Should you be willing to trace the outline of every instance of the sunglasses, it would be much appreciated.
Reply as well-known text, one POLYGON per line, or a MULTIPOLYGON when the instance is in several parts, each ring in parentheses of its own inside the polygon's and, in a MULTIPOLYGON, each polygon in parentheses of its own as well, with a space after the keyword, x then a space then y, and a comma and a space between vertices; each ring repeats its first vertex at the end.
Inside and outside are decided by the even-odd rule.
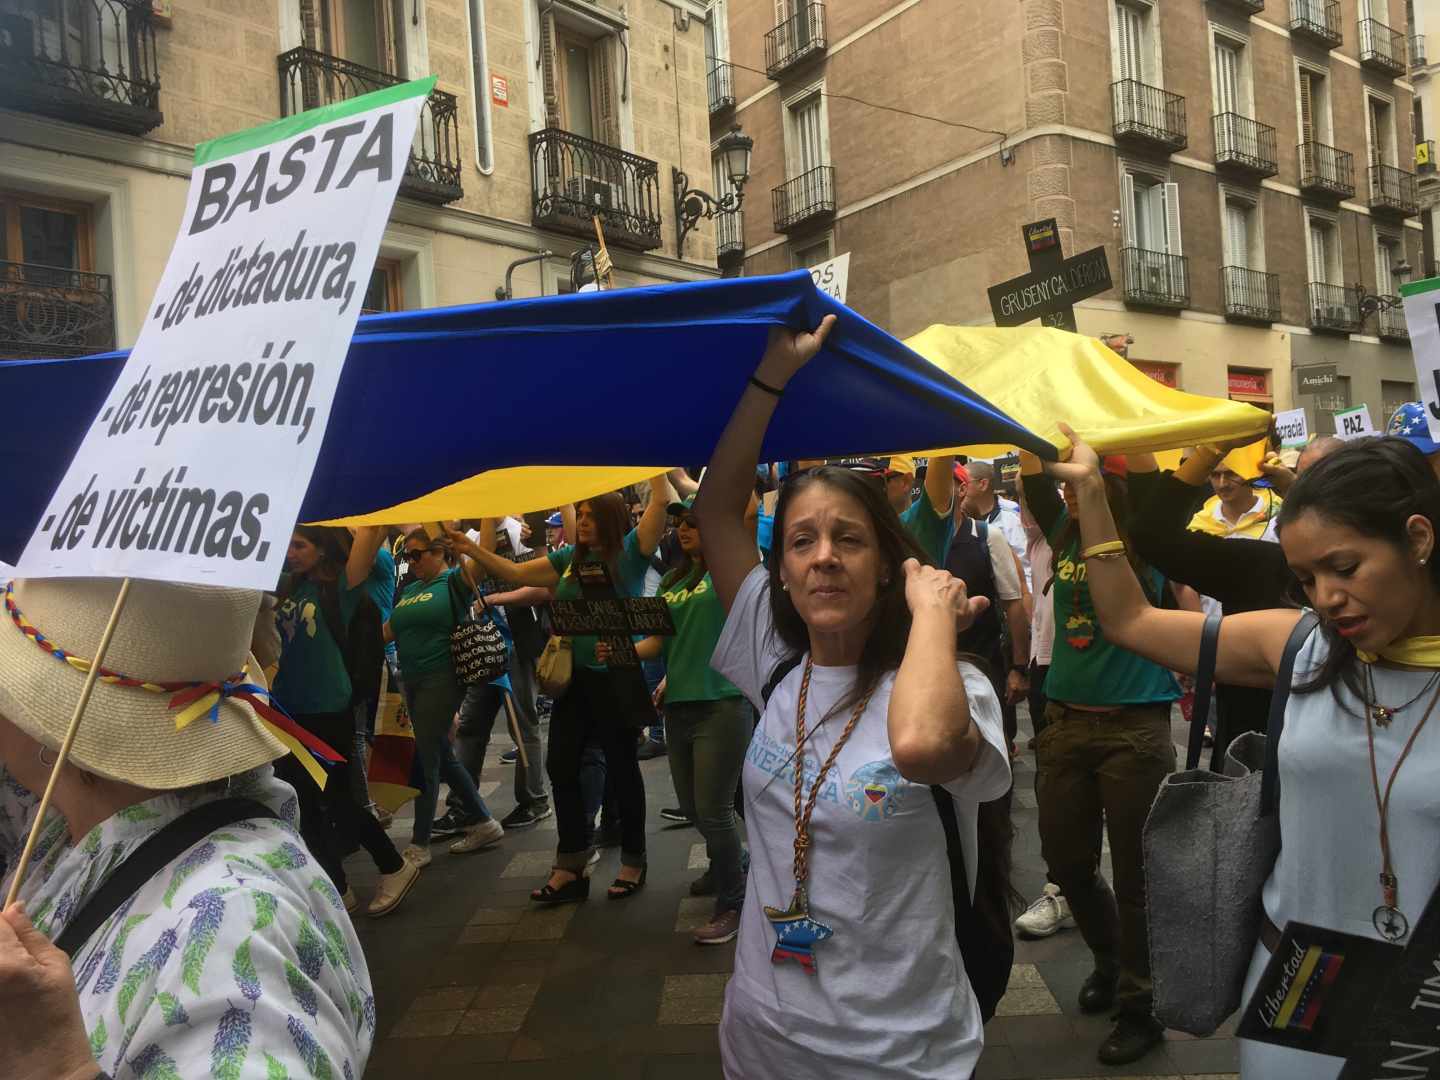
POLYGON ((408 562, 415 561, 432 551, 440 550, 435 548, 428 548, 426 549, 408 549, 403 552, 402 559, 408 562))
POLYGON ((674 520, 677 525, 682 525, 690 529, 698 529, 699 525, 698 520, 693 514, 686 514, 684 515, 675 515, 674 520))

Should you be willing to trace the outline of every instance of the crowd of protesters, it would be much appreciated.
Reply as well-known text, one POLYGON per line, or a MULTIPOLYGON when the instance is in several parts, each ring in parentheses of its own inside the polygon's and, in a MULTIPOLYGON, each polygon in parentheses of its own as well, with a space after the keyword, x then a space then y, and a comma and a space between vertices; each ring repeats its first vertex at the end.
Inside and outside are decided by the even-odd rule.
MULTIPOLYGON (((1011 970, 1014 940, 1077 928, 1094 960, 1077 1005, 1115 1020, 1096 1053, 1106 1066, 1135 1063, 1165 1037, 1153 1008, 1144 829, 1158 790, 1177 765, 1172 726, 1208 620, 1221 615, 1208 728, 1217 766, 1238 736, 1266 730, 1277 673, 1304 606, 1320 616, 1300 648, 1279 757, 1283 848, 1266 884, 1247 993, 1289 921, 1378 937, 1382 910, 1415 924, 1440 875, 1435 834, 1440 725, 1427 729, 1440 662, 1440 457, 1417 402, 1401 407, 1384 438, 1314 440, 1292 459, 1270 452, 1256 477, 1241 477, 1224 446, 1195 446, 1171 473, 1146 454, 1102 459, 1076 435, 1058 464, 1020 454, 1014 476, 997 462, 903 456, 762 464, 759 451, 777 401, 832 328, 830 318, 810 332, 775 332, 706 467, 659 474, 646 485, 524 515, 379 528, 296 527, 284 579, 272 596, 141 583, 86 729, 23 900, 0 918, 0 1001, 16 1000, 14 963, 32 965, 27 990, 54 1002, 45 1039, 12 1040, 20 1075, 191 1075, 260 1053, 290 1075, 359 1075, 374 1031, 373 997, 348 914, 363 910, 344 863, 359 848, 379 871, 363 914, 382 918, 402 906, 442 840, 454 857, 501 849, 507 833, 556 819, 554 866, 529 895, 537 906, 588 901, 599 847, 619 846, 619 868, 604 896, 622 902, 647 886, 645 758, 666 756, 676 806, 662 813, 700 831, 709 866, 689 888, 715 905, 695 944, 738 942, 719 1038, 728 1077, 970 1077, 1011 970), (83 998, 73 1007, 54 945, 92 902, 97 868, 194 819, 218 829, 201 847, 179 847, 68 951, 83 998), (563 634, 551 626, 553 602, 652 597, 669 613, 668 632, 625 639, 563 634), (1032 749, 1045 889, 1027 908, 1011 886, 1011 763, 1032 749), (409 730, 414 820, 402 851, 367 785, 369 746, 396 724, 409 730), (144 688, 160 672, 222 690, 204 755, 163 753, 174 705, 144 688), (265 698, 336 755, 325 784, 264 725, 265 698), (500 818, 478 790, 497 724, 513 738, 513 806, 500 818), (451 646, 459 630, 478 623, 503 644, 503 668, 476 678, 451 646), (160 907, 188 913, 179 932, 129 916, 160 907), (205 957, 224 949, 227 986, 213 988, 205 957), (1022 705, 1034 735, 1018 745, 1022 705)), ((11 869, 110 595, 97 583, 17 582, 5 595, 12 631, 0 640, 0 852, 11 869)), ((1245 1077, 1337 1077, 1341 1061, 1243 1039, 1245 1077)))

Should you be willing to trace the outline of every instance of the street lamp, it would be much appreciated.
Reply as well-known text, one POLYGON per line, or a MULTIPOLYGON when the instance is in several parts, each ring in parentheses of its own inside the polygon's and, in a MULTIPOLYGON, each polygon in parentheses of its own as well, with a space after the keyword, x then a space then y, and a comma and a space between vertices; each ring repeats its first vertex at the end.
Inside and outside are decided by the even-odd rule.
MULTIPOLYGON (((1404 301, 1398 296, 1369 294, 1363 284, 1356 284, 1353 288, 1356 295, 1361 323, 1371 315, 1401 307, 1404 301)), ((1402 261, 1390 269, 1396 279, 1402 282, 1413 272, 1413 268, 1402 257, 1402 261)))
POLYGON ((675 217, 677 225, 677 256, 682 258, 685 236, 704 218, 714 218, 717 214, 733 212, 739 209, 743 201, 743 187, 749 178, 753 140, 742 133, 738 124, 718 140, 717 147, 732 189, 719 199, 702 190, 691 188, 687 174, 672 167, 672 180, 675 202, 675 217))

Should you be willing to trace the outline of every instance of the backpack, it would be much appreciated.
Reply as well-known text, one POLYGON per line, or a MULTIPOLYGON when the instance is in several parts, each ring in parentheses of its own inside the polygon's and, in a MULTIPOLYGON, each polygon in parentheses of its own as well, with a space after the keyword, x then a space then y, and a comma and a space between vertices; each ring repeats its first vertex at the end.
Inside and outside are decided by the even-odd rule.
MULTIPOLYGON (((1008 890, 1006 882, 995 880, 986 860, 980 859, 973 902, 969 890, 967 869, 953 797, 941 786, 933 784, 930 788, 945 836, 947 860, 949 864, 957 944, 984 1023, 991 1019, 1007 987, 1014 956, 1008 890)), ((798 655, 781 660, 761 690, 762 702, 767 704, 775 689, 802 660, 798 655)), ((1000 813, 1009 816, 1009 793, 1002 798, 978 805, 980 815, 1000 813)))
POLYGON ((362 587, 357 587, 358 603, 348 624, 343 620, 338 587, 334 582, 316 583, 320 600, 319 606, 328 630, 340 651, 352 689, 351 708, 364 705, 368 709, 378 704, 381 694, 382 671, 385 665, 385 647, 383 637, 383 622, 378 608, 362 587))

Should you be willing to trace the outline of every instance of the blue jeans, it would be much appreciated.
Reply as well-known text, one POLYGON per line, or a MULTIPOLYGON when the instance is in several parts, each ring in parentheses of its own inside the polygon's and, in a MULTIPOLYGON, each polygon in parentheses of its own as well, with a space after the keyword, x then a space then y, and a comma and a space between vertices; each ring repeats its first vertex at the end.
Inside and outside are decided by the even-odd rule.
POLYGON ((421 847, 428 846, 438 798, 438 783, 442 780, 460 795, 463 811, 477 822, 489 820, 491 815, 468 772, 459 763, 449 737, 450 726, 463 698, 463 690, 449 667, 441 671, 406 677, 404 687, 425 786, 415 799, 415 819, 411 843, 421 847))
POLYGON ((752 734, 751 709, 745 698, 735 697, 709 701, 676 702, 666 705, 669 716, 668 747, 672 776, 682 812, 694 820, 706 843, 711 876, 716 888, 716 913, 741 910, 745 889, 742 845, 735 815, 735 795, 744 759, 752 734))

